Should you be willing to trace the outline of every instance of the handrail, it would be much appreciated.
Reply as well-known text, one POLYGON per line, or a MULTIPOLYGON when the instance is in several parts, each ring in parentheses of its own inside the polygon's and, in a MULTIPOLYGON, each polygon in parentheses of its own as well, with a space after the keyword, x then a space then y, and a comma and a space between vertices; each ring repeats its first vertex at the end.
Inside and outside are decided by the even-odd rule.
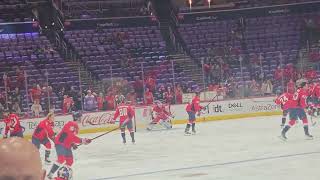
POLYGON ((71 22, 74 21, 82 21, 87 20, 85 21, 92 20, 109 20, 124 19, 134 19, 141 18, 145 18, 149 17, 150 18, 154 16, 149 15, 151 16, 136 16, 120 17, 113 17, 109 18, 111 17, 105 18, 98 18, 82 19, 70 19, 66 20, 71 22))

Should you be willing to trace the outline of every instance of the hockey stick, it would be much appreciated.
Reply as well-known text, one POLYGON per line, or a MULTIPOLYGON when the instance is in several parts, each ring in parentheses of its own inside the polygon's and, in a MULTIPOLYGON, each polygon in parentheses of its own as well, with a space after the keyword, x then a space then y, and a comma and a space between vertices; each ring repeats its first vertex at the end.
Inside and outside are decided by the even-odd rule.
POLYGON ((106 132, 95 137, 90 139, 90 140, 94 140, 108 134, 121 128, 119 127, 121 126, 118 127, 106 132))

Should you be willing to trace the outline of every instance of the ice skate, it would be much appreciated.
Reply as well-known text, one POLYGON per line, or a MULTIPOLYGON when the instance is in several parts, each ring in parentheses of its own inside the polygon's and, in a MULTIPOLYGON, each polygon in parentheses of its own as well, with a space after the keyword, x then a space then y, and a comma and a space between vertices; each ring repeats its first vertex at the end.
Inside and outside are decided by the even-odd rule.
POLYGON ((281 133, 281 135, 279 137, 281 140, 286 141, 287 139, 286 135, 284 134, 286 133, 281 133))
POLYGON ((307 134, 305 135, 306 139, 307 140, 313 140, 313 136, 309 134, 307 134))

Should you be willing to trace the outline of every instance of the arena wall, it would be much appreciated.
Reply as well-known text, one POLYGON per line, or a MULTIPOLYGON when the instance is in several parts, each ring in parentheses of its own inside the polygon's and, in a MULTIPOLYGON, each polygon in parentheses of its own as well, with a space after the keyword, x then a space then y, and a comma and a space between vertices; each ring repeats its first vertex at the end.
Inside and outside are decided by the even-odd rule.
MULTIPOLYGON (((275 98, 269 97, 259 98, 246 99, 232 100, 218 101, 210 103, 201 103, 202 107, 203 106, 209 105, 206 111, 196 118, 199 123, 200 122, 223 120, 236 119, 249 117, 277 115, 281 114, 280 107, 273 102, 275 98)), ((119 122, 118 121, 113 124, 111 124, 114 111, 107 111, 105 112, 84 113, 82 118, 79 124, 80 129, 80 133, 84 134, 87 133, 94 133, 98 132, 107 131, 117 127, 119 122)), ((139 106, 135 108, 136 117, 135 120, 137 127, 138 131, 144 129, 151 119, 151 106, 139 106)), ((186 104, 182 104, 180 105, 171 105, 170 108, 175 117, 172 124, 182 124, 186 123, 188 116, 185 110, 186 104)), ((35 119, 29 119, 21 120, 21 124, 25 129, 24 135, 29 139, 37 125, 43 118, 37 118, 35 119)), ((66 122, 72 120, 72 115, 68 115, 64 116, 55 116, 55 131, 57 131, 63 127, 66 122)), ((0 123, 0 129, 2 133, 4 128, 4 123, 0 123)))

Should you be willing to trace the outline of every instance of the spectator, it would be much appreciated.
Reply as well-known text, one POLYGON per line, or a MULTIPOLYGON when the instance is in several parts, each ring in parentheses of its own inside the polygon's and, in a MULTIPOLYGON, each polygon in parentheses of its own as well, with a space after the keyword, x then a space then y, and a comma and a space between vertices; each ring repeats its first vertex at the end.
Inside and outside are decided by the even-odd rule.
POLYGON ((104 99, 103 94, 104 93, 100 92, 98 97, 97 98, 98 110, 103 110, 104 108, 104 99))
POLYGON ((210 63, 204 63, 203 65, 203 69, 205 77, 205 82, 208 84, 212 83, 212 64, 210 63))
POLYGON ((106 109, 109 110, 114 110, 115 108, 115 99, 113 94, 112 91, 108 91, 108 93, 106 97, 105 96, 106 105, 106 109))
POLYGON ((144 98, 145 96, 145 104, 148 105, 152 105, 154 101, 154 98, 152 92, 150 92, 148 88, 146 88, 144 98))
POLYGON ((310 81, 314 80, 317 76, 317 73, 311 66, 310 69, 308 69, 305 73, 304 77, 308 79, 310 81))
POLYGON ((97 104, 96 97, 92 94, 91 90, 87 90, 87 94, 84 99, 84 110, 89 111, 95 111, 97 108, 97 104))
POLYGON ((10 76, 9 77, 7 73, 5 73, 3 77, 4 83, 7 83, 4 85, 6 85, 9 91, 11 91, 13 88, 13 86, 10 76))
POLYGON ((291 78, 290 80, 287 84, 287 92, 293 94, 294 94, 295 90, 295 84, 293 80, 291 78))
POLYGON ((167 90, 165 93, 165 102, 168 104, 174 104, 174 92, 172 91, 170 85, 169 87, 168 85, 167 90))
POLYGON ((72 97, 72 98, 74 102, 75 109, 78 110, 82 109, 81 106, 81 99, 82 101, 81 97, 81 94, 82 92, 75 90, 77 89, 73 86, 72 85, 70 92, 69 91, 69 96, 72 97))
POLYGON ((175 89, 176 104, 182 104, 183 97, 181 96, 183 96, 183 92, 180 85, 178 84, 175 89))
POLYGON ((272 94, 273 92, 273 86, 271 80, 266 80, 265 82, 264 80, 263 86, 262 84, 261 90, 263 94, 263 95, 267 96, 272 94))
POLYGON ((277 80, 278 81, 279 79, 280 81, 283 75, 283 68, 282 70, 280 66, 278 66, 274 73, 274 77, 276 81, 277 80))
POLYGON ((40 102, 41 96, 41 89, 39 85, 38 84, 34 84, 32 89, 30 91, 31 102, 33 102, 37 100, 40 102))
POLYGON ((258 83, 257 83, 253 78, 249 86, 250 95, 255 96, 256 96, 260 94, 259 92, 260 88, 258 83))
POLYGON ((70 113, 72 109, 72 106, 74 106, 74 103, 73 98, 68 96, 69 95, 64 95, 63 105, 62 112, 64 114, 70 113))
POLYGON ((135 92, 134 91, 133 89, 131 92, 127 94, 127 101, 129 101, 131 105, 135 105, 136 103, 137 96, 135 92))
POLYGON ((150 76, 148 76, 145 82, 146 83, 146 87, 149 88, 150 92, 154 93, 156 88, 156 81, 150 76))
POLYGON ((34 117, 39 118, 40 117, 40 113, 44 110, 42 110, 42 106, 39 104, 39 100, 35 100, 33 105, 31 106, 31 110, 34 114, 34 117))
POLYGON ((21 109, 22 105, 21 94, 19 89, 20 88, 16 87, 14 92, 11 93, 12 95, 11 94, 12 98, 13 104, 17 103, 21 109))
POLYGON ((137 78, 136 76, 135 81, 133 85, 134 89, 137 94, 138 99, 139 98, 142 98, 143 96, 143 84, 142 80, 140 80, 138 76, 137 78))
POLYGON ((16 114, 21 114, 21 110, 20 106, 18 102, 13 102, 12 108, 13 112, 18 113, 16 114))
POLYGON ((17 87, 21 89, 23 89, 25 86, 25 80, 24 71, 22 71, 19 67, 16 69, 16 73, 17 79, 16 77, 17 83, 17 87))

